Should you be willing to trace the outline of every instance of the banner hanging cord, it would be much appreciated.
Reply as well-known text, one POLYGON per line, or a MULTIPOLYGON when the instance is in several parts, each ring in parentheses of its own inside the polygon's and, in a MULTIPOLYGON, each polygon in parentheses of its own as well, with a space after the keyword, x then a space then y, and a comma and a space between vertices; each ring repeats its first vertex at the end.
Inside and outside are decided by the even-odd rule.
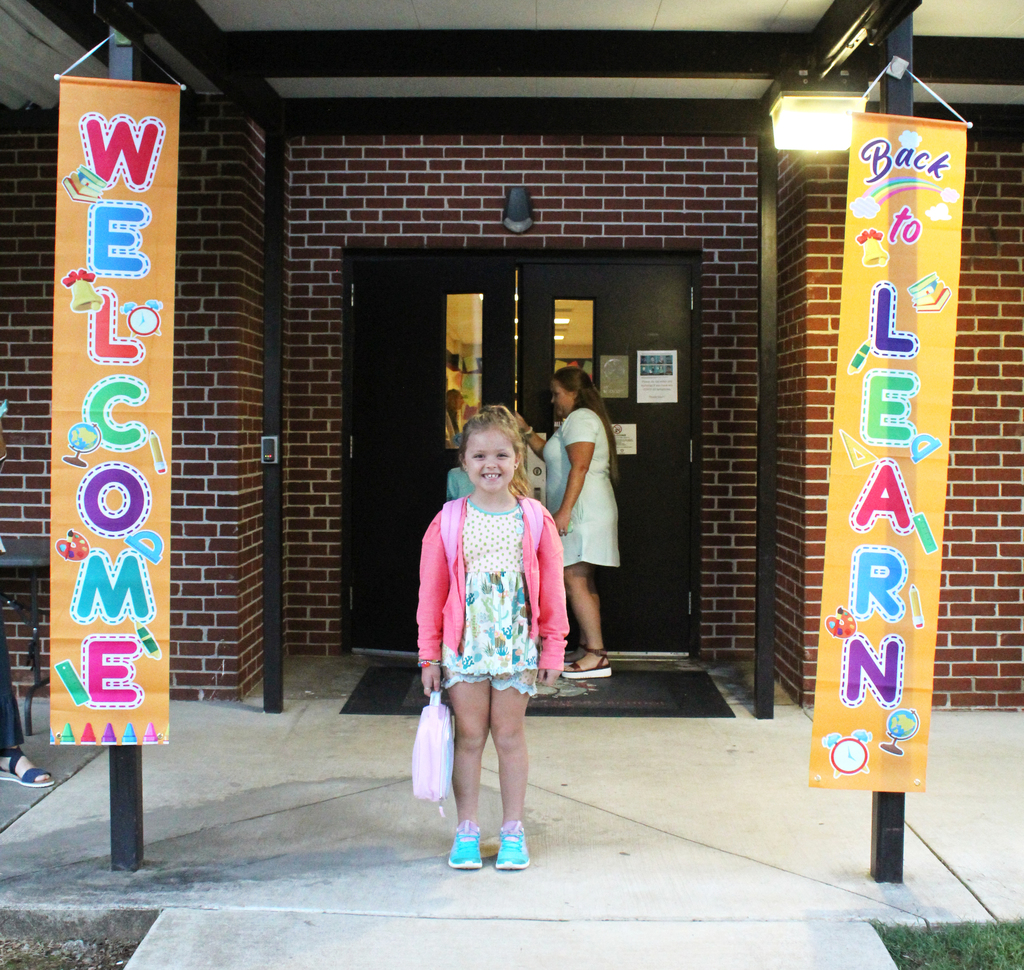
POLYGON ((949 111, 965 124, 968 129, 973 128, 973 123, 968 121, 937 93, 910 70, 908 64, 900 58, 895 57, 882 70, 866 90, 863 96, 866 99, 877 85, 883 76, 887 73, 897 79, 901 79, 905 73, 921 86, 949 111))
MULTIPOLYGON (((98 51, 101 47, 112 39, 113 35, 112 33, 79 59, 62 73, 54 75, 54 80, 58 81, 73 70, 98 51)), ((144 47, 136 45, 136 49, 138 50, 145 56, 173 82, 183 91, 187 90, 187 86, 179 81, 164 68, 144 47)))

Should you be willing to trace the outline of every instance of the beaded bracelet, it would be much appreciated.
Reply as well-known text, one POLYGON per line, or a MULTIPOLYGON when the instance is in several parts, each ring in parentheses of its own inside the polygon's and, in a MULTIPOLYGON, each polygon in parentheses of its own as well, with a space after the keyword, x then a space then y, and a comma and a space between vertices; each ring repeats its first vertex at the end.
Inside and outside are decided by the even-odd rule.
POLYGON ((440 665, 440 660, 420 660, 417 665, 421 668, 425 668, 436 665, 440 665))

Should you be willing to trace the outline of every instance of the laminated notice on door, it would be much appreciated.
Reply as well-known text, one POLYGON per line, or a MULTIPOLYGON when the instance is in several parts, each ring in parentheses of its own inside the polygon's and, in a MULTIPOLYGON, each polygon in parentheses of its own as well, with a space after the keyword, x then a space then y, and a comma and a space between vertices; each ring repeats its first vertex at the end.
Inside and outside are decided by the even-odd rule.
POLYGON ((612 428, 615 438, 616 451, 617 455, 633 455, 637 454, 637 443, 636 424, 612 424, 612 428))
POLYGON ((637 403, 678 403, 678 380, 677 376, 678 352, 674 350, 640 350, 638 354, 637 393, 637 403))

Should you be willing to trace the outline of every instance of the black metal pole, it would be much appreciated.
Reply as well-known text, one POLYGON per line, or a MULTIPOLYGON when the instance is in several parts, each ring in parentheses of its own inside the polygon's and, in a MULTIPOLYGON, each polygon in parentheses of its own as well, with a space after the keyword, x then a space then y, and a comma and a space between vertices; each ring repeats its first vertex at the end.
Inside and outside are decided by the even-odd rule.
POLYGON ((760 214, 760 265, 757 430, 757 500, 756 545, 757 568, 755 620, 755 668, 754 672, 755 716, 759 719, 771 719, 774 713, 775 603, 777 548, 778 352, 777 302, 778 298, 777 217, 778 189, 778 154, 770 121, 761 131, 758 149, 759 204, 760 214))
POLYGON ((123 745, 110 747, 111 837, 111 869, 115 871, 137 871, 142 864, 144 853, 143 820, 142 757, 142 745, 123 745))
POLYGON ((283 135, 267 133, 265 154, 264 323, 263 435, 278 437, 277 462, 263 464, 263 607, 264 711, 270 713, 283 712, 283 594, 282 451, 280 444, 282 433, 282 351, 285 149, 283 135))
MULTIPOLYGON (((116 745, 110 747, 110 770, 111 870, 136 871, 142 866, 144 854, 143 823, 142 745, 116 745)), ((110 79, 133 80, 137 78, 139 55, 111 28, 112 39, 109 45, 109 75, 110 79)))
MULTIPOLYGON (((906 794, 902 792, 873 792, 872 806, 871 875, 877 882, 902 883, 904 863, 904 827, 906 794)), ((898 79, 885 74, 881 86, 881 113, 905 116, 913 116, 913 83, 909 73, 898 79)), ((912 70, 913 48, 913 17, 909 16, 888 35, 884 45, 884 55, 888 64, 895 55, 909 62, 912 70)))

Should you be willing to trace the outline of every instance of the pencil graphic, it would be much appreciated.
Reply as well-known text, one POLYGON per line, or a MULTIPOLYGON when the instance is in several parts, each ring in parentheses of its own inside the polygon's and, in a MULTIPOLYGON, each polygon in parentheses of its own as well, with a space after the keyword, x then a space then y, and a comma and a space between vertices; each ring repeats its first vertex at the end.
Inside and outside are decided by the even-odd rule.
POLYGON ((159 474, 165 474, 167 471, 167 466, 159 437, 155 431, 150 431, 149 436, 149 441, 153 457, 155 470, 159 474))
POLYGON ((866 341, 860 347, 851 360, 848 366, 848 374, 852 376, 858 373, 863 367, 871 350, 871 346, 870 341, 866 341))
POLYGON ((148 655, 154 659, 160 660, 162 656, 162 652, 159 645, 150 632, 145 626, 140 625, 136 627, 136 633, 139 638, 142 645, 148 655))
POLYGON ((909 593, 912 613, 913 624, 916 629, 923 629, 925 625, 925 621, 919 591, 915 584, 911 584, 909 593))

